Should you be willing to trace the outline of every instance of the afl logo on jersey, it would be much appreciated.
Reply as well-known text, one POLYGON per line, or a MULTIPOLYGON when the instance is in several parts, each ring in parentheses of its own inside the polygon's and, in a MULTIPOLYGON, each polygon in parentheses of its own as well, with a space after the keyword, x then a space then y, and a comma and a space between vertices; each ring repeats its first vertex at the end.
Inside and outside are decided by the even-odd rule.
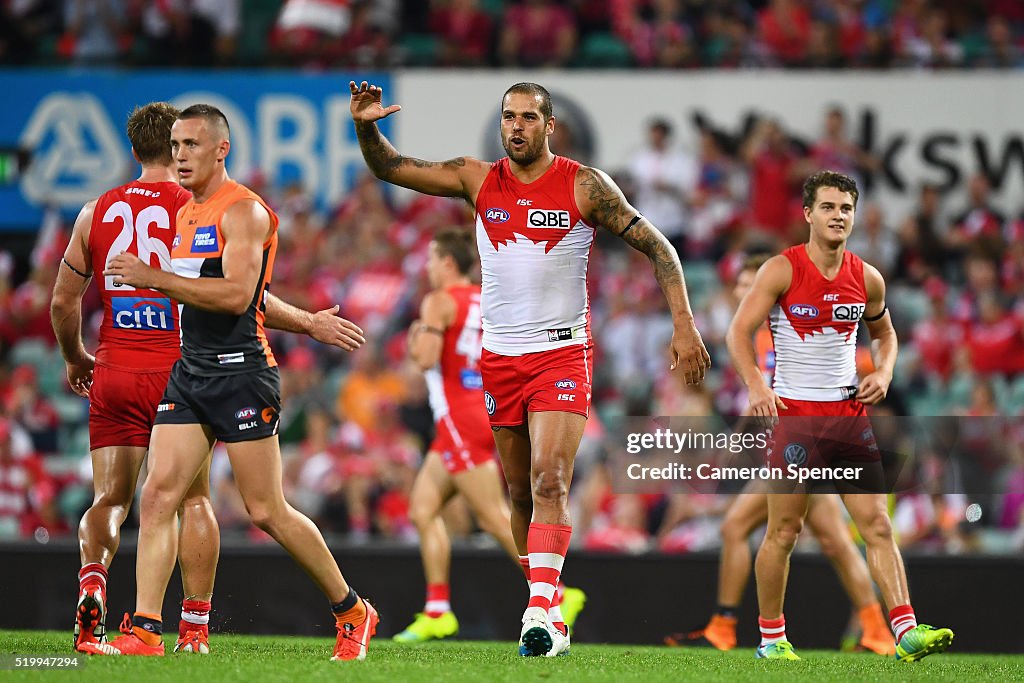
POLYGON ((789 306, 789 312, 795 317, 803 319, 810 319, 815 318, 819 315, 819 311, 815 306, 808 304, 793 304, 789 306))
POLYGON ((807 462, 807 451, 801 444, 793 443, 786 446, 784 450, 784 458, 787 464, 801 466, 807 462))
POLYGON ((833 314, 833 321, 838 322, 847 322, 858 321, 862 318, 865 308, 865 304, 859 303, 852 303, 848 304, 834 304, 832 308, 833 314))
POLYGON ((503 223, 508 221, 510 217, 509 213, 503 209, 499 208, 490 208, 486 210, 484 217, 487 220, 494 223, 503 223))
POLYGON ((493 397, 490 393, 485 391, 484 393, 485 407, 488 415, 493 416, 495 412, 496 408, 496 403, 493 397))

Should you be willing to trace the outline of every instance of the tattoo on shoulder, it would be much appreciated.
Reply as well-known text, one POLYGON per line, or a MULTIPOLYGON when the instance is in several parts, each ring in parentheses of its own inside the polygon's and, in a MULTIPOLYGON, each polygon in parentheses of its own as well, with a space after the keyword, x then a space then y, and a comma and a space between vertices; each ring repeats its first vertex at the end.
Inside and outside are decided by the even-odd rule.
POLYGON ((623 198, 620 191, 608 182, 602 174, 590 167, 580 167, 580 186, 591 205, 591 216, 601 225, 615 233, 619 233, 624 226, 620 226, 623 203, 623 198))

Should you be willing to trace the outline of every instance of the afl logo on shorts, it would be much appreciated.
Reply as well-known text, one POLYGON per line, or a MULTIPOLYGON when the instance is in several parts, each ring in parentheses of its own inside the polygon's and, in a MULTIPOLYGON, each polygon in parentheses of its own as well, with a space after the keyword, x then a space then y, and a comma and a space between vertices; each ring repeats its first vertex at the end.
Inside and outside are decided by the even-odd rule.
POLYGON ((577 386, 576 382, 570 379, 563 379, 555 382, 555 387, 559 389, 575 389, 577 386))
POLYGON ((249 419, 256 416, 256 412, 255 408, 251 407, 246 407, 239 410, 235 413, 235 418, 240 421, 242 420, 249 419))
POLYGON ((486 210, 484 217, 487 220, 494 223, 503 223, 508 221, 510 217, 509 213, 503 209, 499 208, 490 208, 486 210))
POLYGON ((802 466, 807 462, 807 451, 802 445, 794 443, 786 446, 784 452, 784 458, 787 463, 791 465, 802 466))
POLYGON ((488 415, 493 416, 495 412, 496 408, 496 403, 493 397, 490 393, 485 391, 484 393, 485 407, 488 415))

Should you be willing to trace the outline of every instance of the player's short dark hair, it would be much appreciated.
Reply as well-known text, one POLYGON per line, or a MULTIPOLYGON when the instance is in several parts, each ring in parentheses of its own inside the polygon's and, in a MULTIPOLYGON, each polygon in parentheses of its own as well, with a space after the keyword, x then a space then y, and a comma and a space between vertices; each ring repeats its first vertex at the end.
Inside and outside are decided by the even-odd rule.
POLYGON ((503 96, 502 103, 509 94, 525 94, 540 98, 540 110, 545 120, 550 119, 552 115, 552 106, 550 93, 542 86, 536 83, 528 82, 520 82, 509 87, 503 96))
POLYGON ((126 132, 133 149, 142 164, 158 163, 166 165, 171 163, 170 133, 172 125, 179 115, 179 110, 167 102, 155 102, 134 109, 129 116, 126 126, 126 132))
POLYGON ((765 252, 750 253, 745 257, 739 272, 754 271, 754 272, 758 271, 763 264, 772 257, 772 254, 765 252))
POLYGON ((855 209, 859 198, 859 192, 856 181, 852 177, 833 171, 822 171, 812 175, 806 179, 803 185, 803 208, 813 208, 818 189, 825 187, 834 188, 851 194, 855 209))
POLYGON ((451 256, 458 270, 461 275, 468 275, 475 264, 475 237, 469 232, 464 230, 448 229, 440 232, 434 236, 432 241, 436 244, 438 255, 443 256, 451 256))
POLYGON ((226 117, 223 112, 213 105, 200 103, 192 105, 181 111, 177 118, 181 120, 200 118, 204 119, 213 125, 223 126, 225 137, 229 137, 230 133, 230 128, 226 117))

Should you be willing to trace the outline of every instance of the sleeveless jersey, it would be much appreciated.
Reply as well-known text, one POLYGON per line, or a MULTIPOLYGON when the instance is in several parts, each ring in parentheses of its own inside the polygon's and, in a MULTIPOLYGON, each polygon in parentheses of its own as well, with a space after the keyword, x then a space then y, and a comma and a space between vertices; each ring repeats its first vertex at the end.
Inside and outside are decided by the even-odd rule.
POLYGON ((444 332, 441 356, 438 364, 425 373, 430 405, 436 423, 449 414, 458 425, 478 426, 489 434, 489 423, 484 405, 483 386, 479 368, 481 349, 481 328, 480 287, 474 285, 449 287, 446 291, 455 301, 456 307, 454 322, 444 332))
POLYGON ((204 310, 184 304, 181 315, 182 341, 181 351, 183 368, 191 374, 202 376, 218 376, 239 374, 277 365, 264 330, 265 306, 264 295, 269 287, 277 245, 278 217, 256 193, 233 181, 228 181, 202 204, 191 200, 179 212, 172 256, 174 272, 185 277, 223 278, 222 256, 224 245, 221 222, 228 208, 239 201, 250 199, 259 202, 271 216, 272 233, 264 242, 260 277, 247 310, 240 316, 204 310))
POLYGON ((476 200, 476 228, 482 275, 482 298, 483 348, 494 353, 513 356, 591 342, 589 301, 587 289, 588 260, 596 229, 584 222, 574 199, 574 185, 579 163, 557 155, 553 164, 540 178, 528 185, 514 178, 507 157, 495 163, 485 179, 476 200))
POLYGON ((103 310, 96 360, 100 365, 127 370, 162 370, 170 368, 179 356, 180 341, 178 307, 174 301, 158 291, 113 284, 113 276, 101 275, 108 261, 121 252, 133 253, 150 266, 171 271, 170 253, 175 234, 175 216, 192 195, 174 182, 145 183, 134 181, 103 194, 96 202, 88 242, 92 271, 100 288, 103 310))
POLYGON ((843 401, 854 397, 858 381, 856 362, 857 329, 867 302, 862 259, 846 250, 838 274, 831 282, 823 276, 807 255, 805 244, 787 248, 783 253, 792 265, 792 279, 789 287, 771 310, 769 322, 775 349, 774 390, 780 397, 812 401, 843 401))

